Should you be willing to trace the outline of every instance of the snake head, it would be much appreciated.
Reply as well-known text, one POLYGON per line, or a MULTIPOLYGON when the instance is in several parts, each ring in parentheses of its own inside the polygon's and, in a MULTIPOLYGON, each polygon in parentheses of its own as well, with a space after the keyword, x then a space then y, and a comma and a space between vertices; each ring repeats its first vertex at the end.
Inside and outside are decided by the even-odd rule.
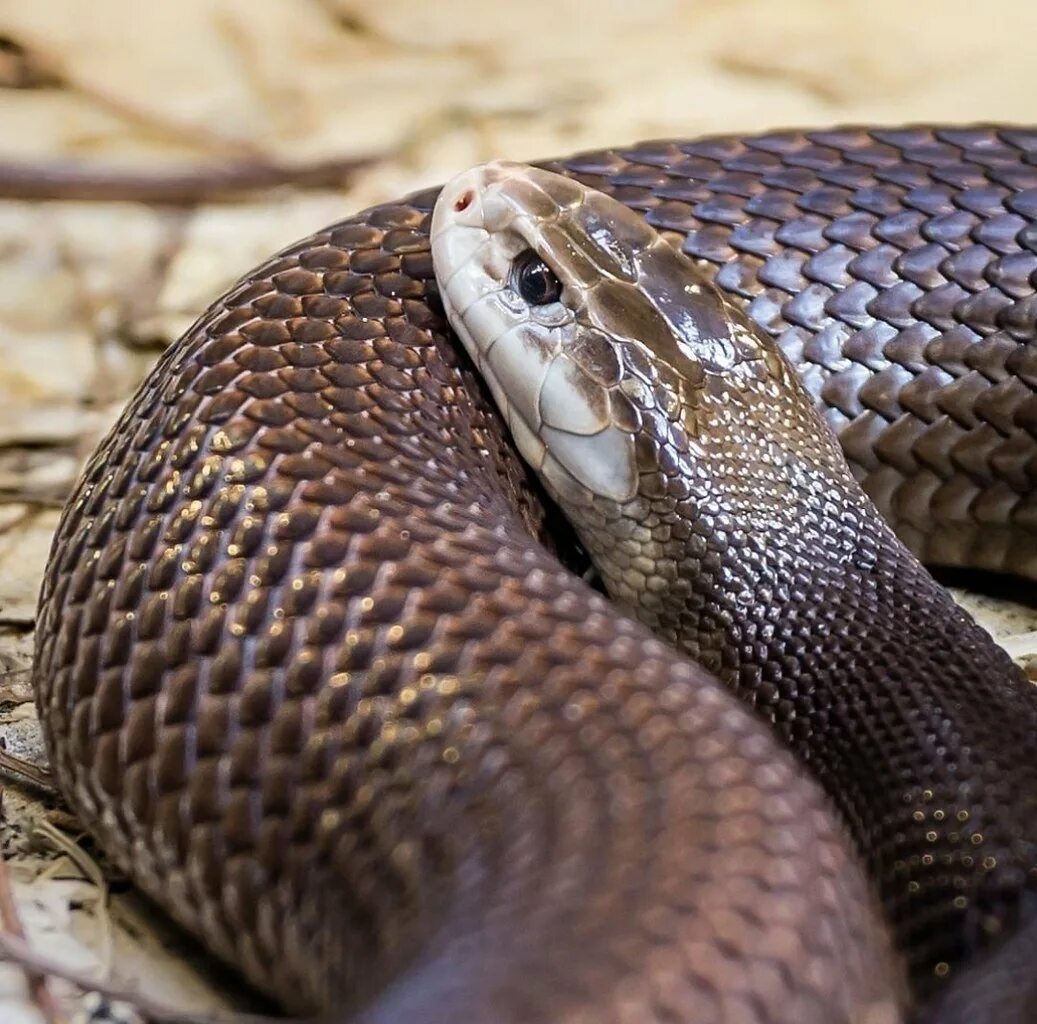
POLYGON ((685 255, 674 249, 641 216, 610 197, 559 174, 517 163, 491 162, 460 174, 445 187, 432 214, 431 245, 440 292, 449 320, 482 373, 524 457, 567 505, 596 500, 627 503, 639 496, 656 496, 686 472, 671 464, 700 454, 703 403, 784 376, 782 359, 747 324, 685 255))

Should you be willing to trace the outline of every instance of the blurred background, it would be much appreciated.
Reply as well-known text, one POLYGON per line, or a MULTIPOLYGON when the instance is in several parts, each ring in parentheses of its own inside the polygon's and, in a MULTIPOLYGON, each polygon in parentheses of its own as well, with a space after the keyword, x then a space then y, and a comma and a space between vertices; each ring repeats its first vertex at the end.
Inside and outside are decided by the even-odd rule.
MULTIPOLYGON (((533 159, 653 137, 846 123, 1037 121, 1037 3, 1015 0, 980 5, 962 0, 636 0, 521 0, 148 0, 0 0, 0 732, 11 751, 42 761, 26 673, 38 583, 58 509, 84 458, 151 363, 228 283, 278 247, 370 204, 443 180, 468 164, 495 157, 533 159)), ((77 967, 136 985, 184 1009, 220 1002, 220 996, 183 961, 191 946, 162 928, 154 913, 78 847, 62 847, 47 828, 77 837, 55 806, 10 786, 4 794, 3 849, 11 861, 19 911, 37 946, 77 967)), ((16 971, 0 970, 0 1019, 11 1024, 39 1021, 16 971)), ((1037 628, 1021 609, 979 602, 988 622, 1004 636, 1037 628)))

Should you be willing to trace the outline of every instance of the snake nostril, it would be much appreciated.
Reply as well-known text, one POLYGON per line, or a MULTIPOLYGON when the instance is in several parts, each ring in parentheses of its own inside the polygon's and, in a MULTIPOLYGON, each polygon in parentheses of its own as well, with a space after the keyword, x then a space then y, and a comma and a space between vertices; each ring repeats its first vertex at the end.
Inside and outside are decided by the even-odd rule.
POLYGON ((474 194, 470 189, 460 195, 456 200, 454 204, 454 210, 458 212, 464 211, 471 203, 474 197, 474 194))

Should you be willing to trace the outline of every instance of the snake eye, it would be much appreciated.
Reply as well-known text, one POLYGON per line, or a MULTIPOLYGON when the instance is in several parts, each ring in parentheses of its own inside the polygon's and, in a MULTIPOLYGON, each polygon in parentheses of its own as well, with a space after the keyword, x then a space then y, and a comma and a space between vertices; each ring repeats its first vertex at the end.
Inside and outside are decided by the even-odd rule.
POLYGON ((562 285, 557 277, 540 257, 531 249, 519 255, 514 262, 511 273, 511 286, 528 304, 535 306, 545 305, 558 301, 561 295, 562 285))

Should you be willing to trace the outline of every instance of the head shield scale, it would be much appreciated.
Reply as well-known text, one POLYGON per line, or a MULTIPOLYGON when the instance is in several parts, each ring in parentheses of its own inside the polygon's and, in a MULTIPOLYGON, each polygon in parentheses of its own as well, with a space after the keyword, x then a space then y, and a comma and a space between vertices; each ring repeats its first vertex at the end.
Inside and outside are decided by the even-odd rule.
POLYGON ((499 162, 476 167, 451 180, 440 196, 432 220, 432 251, 442 298, 450 321, 483 374, 524 458, 539 472, 549 488, 569 504, 598 499, 624 503, 671 485, 681 475, 671 463, 697 452, 700 404, 712 390, 764 385, 784 377, 780 358, 750 330, 740 312, 727 305, 686 256, 674 250, 641 216, 615 200, 566 177, 525 165, 499 162))

